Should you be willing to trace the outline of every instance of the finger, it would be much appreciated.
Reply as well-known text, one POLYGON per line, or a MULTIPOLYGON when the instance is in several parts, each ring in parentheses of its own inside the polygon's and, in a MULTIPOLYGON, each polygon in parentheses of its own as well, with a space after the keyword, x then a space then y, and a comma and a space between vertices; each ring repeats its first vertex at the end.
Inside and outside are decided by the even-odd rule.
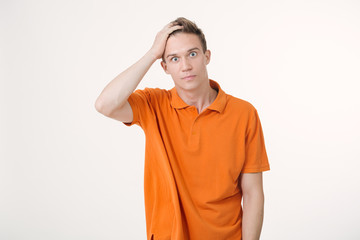
POLYGON ((171 22, 167 24, 162 28, 165 29, 178 25, 178 23, 176 22, 171 22))
POLYGON ((169 28, 167 32, 170 33, 183 28, 183 26, 177 25, 175 26, 173 26, 169 28))
POLYGON ((163 28, 163 29, 172 28, 170 27, 175 26, 174 22, 173 22, 166 24, 163 28))
POLYGON ((173 21, 168 24, 171 26, 181 25, 177 22, 175 21, 174 21, 173 21))

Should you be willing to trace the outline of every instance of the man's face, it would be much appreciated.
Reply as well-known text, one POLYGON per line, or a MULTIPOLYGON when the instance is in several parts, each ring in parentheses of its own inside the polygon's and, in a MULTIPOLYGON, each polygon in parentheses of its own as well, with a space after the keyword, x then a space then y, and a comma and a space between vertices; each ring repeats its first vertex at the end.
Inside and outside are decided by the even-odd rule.
POLYGON ((167 42, 165 50, 164 55, 165 62, 161 62, 162 67, 166 73, 171 75, 173 79, 176 86, 182 89, 187 90, 191 90, 196 88, 203 84, 208 82, 208 76, 206 66, 210 60, 210 52, 208 49, 204 54, 201 44, 200 40, 198 36, 194 34, 182 33, 177 33, 174 35, 170 36, 167 42))

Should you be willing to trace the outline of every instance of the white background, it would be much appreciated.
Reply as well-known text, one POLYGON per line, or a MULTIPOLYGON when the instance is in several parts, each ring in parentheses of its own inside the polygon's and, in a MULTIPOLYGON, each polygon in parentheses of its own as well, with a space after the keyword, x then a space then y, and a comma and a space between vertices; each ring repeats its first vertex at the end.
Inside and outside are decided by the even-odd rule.
MULTIPOLYGON (((104 117, 94 109, 95 100, 107 83, 141 57, 151 46, 156 33, 166 24, 181 15, 196 22, 206 35, 212 59, 208 66, 209 76, 218 82, 225 92, 251 102, 258 110, 263 126, 271 170, 263 174, 266 199, 264 223, 261 240, 344 239, 360 239, 359 147, 360 139, 360 100, 359 96, 360 66, 360 2, 355 0, 243 1, 145 1, 63 1, 0 1, 0 239, 70 240, 75 239, 146 239, 143 194, 144 135, 139 126, 127 127, 120 122, 104 117)), ((139 88, 149 87, 172 88, 172 78, 164 73, 157 61, 140 84, 139 88)))

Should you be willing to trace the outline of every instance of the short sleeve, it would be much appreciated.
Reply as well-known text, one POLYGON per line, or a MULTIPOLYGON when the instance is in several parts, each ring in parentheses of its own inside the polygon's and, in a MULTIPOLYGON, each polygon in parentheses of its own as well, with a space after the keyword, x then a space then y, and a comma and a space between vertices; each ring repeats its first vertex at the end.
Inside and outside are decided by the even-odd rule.
POLYGON ((249 117, 249 122, 247 128, 245 143, 246 144, 245 149, 245 162, 241 173, 252 173, 265 171, 270 170, 268 159, 265 147, 265 143, 262 129, 259 117, 256 109, 253 109, 249 117))
POLYGON ((150 102, 151 102, 151 95, 149 89, 145 88, 144 90, 137 90, 135 91, 129 96, 128 101, 132 109, 133 115, 133 121, 131 122, 122 122, 127 126, 131 126, 135 124, 140 126, 140 127, 144 129, 146 127, 148 120, 152 118, 153 114, 153 109, 150 102))

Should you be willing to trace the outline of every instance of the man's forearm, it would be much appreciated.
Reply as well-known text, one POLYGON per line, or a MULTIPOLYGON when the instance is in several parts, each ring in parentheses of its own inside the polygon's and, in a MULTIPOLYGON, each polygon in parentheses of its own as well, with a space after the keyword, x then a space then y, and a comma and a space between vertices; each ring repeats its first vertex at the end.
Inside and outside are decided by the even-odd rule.
POLYGON ((107 85, 101 93, 96 102, 96 108, 98 109, 106 115, 109 115, 113 110, 122 106, 127 100, 130 95, 136 88, 146 73, 152 65, 157 59, 153 54, 149 51, 138 61, 116 77, 107 85))
POLYGON ((264 196, 262 192, 254 193, 248 196, 245 195, 243 199, 243 208, 242 231, 242 240, 259 240, 261 232, 263 220, 264 208, 264 196))

